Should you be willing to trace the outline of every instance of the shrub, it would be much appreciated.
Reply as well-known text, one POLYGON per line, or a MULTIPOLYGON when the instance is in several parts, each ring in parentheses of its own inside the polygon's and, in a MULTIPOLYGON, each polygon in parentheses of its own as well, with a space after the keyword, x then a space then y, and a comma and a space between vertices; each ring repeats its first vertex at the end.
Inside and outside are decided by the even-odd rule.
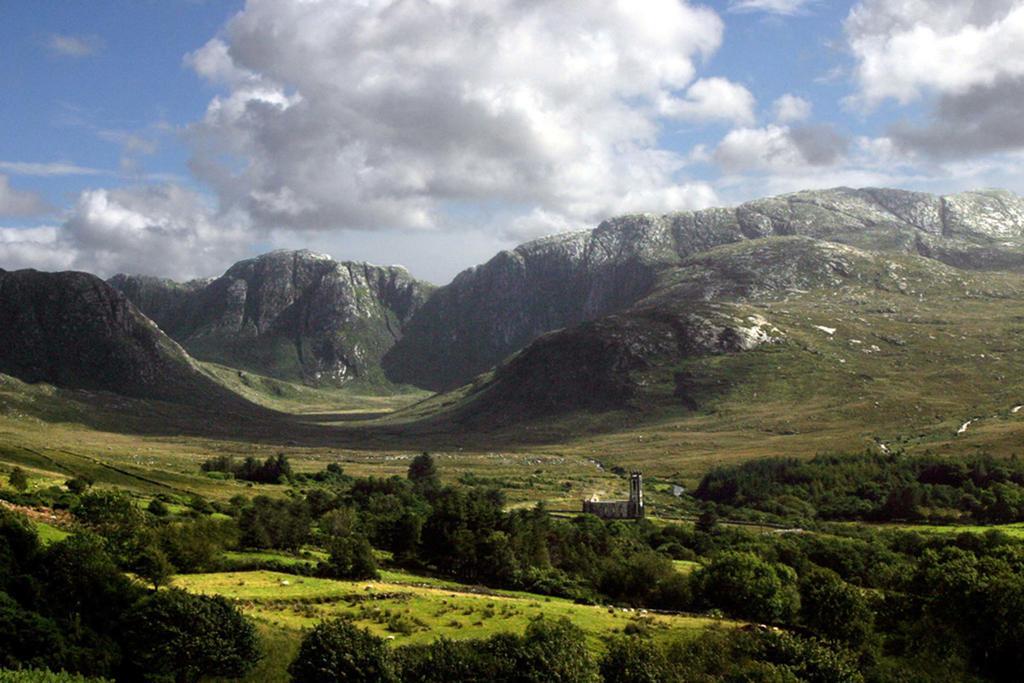
POLYGON ((393 671, 391 658, 384 641, 368 632, 342 619, 336 619, 318 624, 302 641, 298 655, 288 669, 295 683, 393 683, 398 680, 393 671))
POLYGON ((171 675, 182 681, 196 681, 202 676, 222 676, 239 677, 249 670, 261 656, 254 625, 225 598, 193 595, 180 590, 172 589, 156 593, 139 602, 125 623, 125 639, 131 651, 128 666, 140 673, 171 675))
POLYGON ((600 672, 605 681, 613 683, 660 683, 670 678, 667 660, 661 650, 652 642, 644 638, 626 635, 615 639, 609 643, 607 652, 600 662, 600 672))
POLYGON ((793 620, 799 608, 799 595, 796 585, 796 574, 791 568, 780 564, 772 564, 751 553, 730 551, 721 554, 709 565, 699 570, 694 576, 695 591, 697 596, 705 605, 723 609, 732 616, 770 623, 788 623, 793 620))

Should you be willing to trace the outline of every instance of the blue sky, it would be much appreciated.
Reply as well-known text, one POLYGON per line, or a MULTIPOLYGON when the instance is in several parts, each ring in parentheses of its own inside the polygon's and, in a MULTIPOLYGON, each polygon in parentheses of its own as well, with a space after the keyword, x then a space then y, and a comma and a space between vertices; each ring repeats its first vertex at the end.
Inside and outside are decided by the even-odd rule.
POLYGON ((440 283, 503 248, 552 232, 589 227, 618 212, 700 209, 808 187, 885 185, 944 193, 985 186, 1024 190, 1021 164, 1024 63, 1016 47, 1024 37, 1023 0, 820 0, 720 0, 703 4, 682 0, 543 2, 431 0, 323 0, 27 2, 0 1, 0 124, 0 267, 78 268, 106 275, 125 270, 180 278, 219 274, 236 259, 275 247, 308 247, 340 258, 406 264, 414 274, 440 283))

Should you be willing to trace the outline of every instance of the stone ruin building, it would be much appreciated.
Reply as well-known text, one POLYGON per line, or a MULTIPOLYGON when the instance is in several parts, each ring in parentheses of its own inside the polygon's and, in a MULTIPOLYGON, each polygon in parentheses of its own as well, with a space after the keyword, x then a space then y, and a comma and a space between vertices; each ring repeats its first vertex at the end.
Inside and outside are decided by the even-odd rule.
POLYGON ((639 519, 645 516, 642 475, 639 471, 635 471, 630 474, 630 491, 628 500, 610 501, 599 501, 595 496, 589 500, 583 500, 583 512, 595 515, 603 519, 639 519))

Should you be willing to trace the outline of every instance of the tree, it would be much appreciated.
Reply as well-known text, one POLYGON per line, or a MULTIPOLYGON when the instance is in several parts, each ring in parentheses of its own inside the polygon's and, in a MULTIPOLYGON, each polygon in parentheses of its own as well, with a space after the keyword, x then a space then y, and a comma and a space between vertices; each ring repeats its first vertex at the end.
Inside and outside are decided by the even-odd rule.
POLYGON ((334 683, 339 682, 364 683, 393 683, 397 681, 386 644, 382 639, 342 619, 336 619, 318 624, 302 641, 298 655, 288 669, 294 683, 334 683))
POLYGON ((138 603, 125 623, 124 638, 131 656, 127 665, 141 673, 174 676, 179 683, 191 683, 205 676, 239 677, 247 672, 260 657, 257 634, 253 624, 222 596, 195 596, 176 588, 154 593, 138 603))
POLYGON ((430 490, 436 490, 439 486, 439 479, 435 463, 431 455, 426 452, 424 452, 413 458, 408 469, 408 479, 419 488, 430 490))
POLYGON ((139 509, 129 495, 119 491, 94 491, 81 496, 79 500, 72 508, 72 513, 87 528, 101 536, 107 541, 108 549, 117 561, 124 563, 130 558, 137 535, 144 525, 145 519, 143 511, 139 509))
POLYGON ((718 528, 719 516, 713 505, 709 505, 704 508, 697 521, 696 526, 697 530, 704 533, 712 533, 718 528))
POLYGON ((610 641, 607 651, 600 664, 600 670, 603 680, 609 683, 660 683, 671 678, 668 662, 660 648, 649 640, 635 636, 623 636, 610 641))
POLYGON ((800 586, 801 604, 800 615, 803 625, 814 634, 826 639, 840 641, 856 648, 864 642, 872 630, 873 614, 858 589, 845 583, 835 572, 827 569, 813 568, 801 578, 800 586))
POLYGON ((790 567, 779 564, 772 564, 749 552, 728 551, 721 554, 709 565, 703 568, 695 575, 696 594, 706 605, 720 608, 734 616, 769 623, 790 623, 795 616, 799 607, 799 595, 796 585, 796 574, 790 567))
POLYGON ((165 517, 169 514, 169 510, 166 504, 161 500, 157 498, 153 498, 147 506, 147 511, 157 517, 165 517))
POLYGON ((599 680, 598 668, 586 646, 586 638, 582 629, 563 617, 556 620, 539 618, 534 620, 528 625, 515 658, 515 680, 525 683, 595 683, 599 680))
POLYGON ((289 501, 272 499, 265 496, 256 496, 250 505, 242 509, 238 523, 241 534, 241 542, 244 547, 298 550, 309 538, 311 526, 311 519, 308 505, 302 500, 289 501))
POLYGON ((78 475, 68 480, 65 483, 66 488, 72 493, 76 495, 80 495, 84 493, 92 486, 94 482, 91 477, 84 475, 78 475))
POLYGON ((139 551, 131 563, 131 570, 140 577, 146 580, 157 590, 160 586, 167 585, 174 572, 174 568, 167 556, 155 543, 147 543, 139 551))
POLYGON ((442 637, 432 643, 424 645, 413 645, 397 648, 394 654, 395 667, 400 680, 421 683, 451 683, 458 681, 477 683, 500 680, 496 673, 494 660, 487 655, 485 642, 477 640, 454 641, 442 637))
POLYGON ((9 484, 19 492, 23 492, 27 490, 28 486, 28 477, 24 470, 20 467, 15 466, 8 477, 9 484))
POLYGON ((331 577, 356 580, 377 579, 379 575, 372 547, 364 536, 357 534, 349 534, 332 538, 328 546, 330 555, 326 567, 331 577))

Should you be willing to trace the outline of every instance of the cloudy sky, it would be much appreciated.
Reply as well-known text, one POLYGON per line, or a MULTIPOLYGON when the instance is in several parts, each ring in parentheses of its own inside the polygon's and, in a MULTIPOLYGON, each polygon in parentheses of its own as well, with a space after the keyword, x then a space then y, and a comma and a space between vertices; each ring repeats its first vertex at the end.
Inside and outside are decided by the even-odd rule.
POLYGON ((827 186, 893 186, 944 193, 990 186, 1024 190, 1024 0, 690 0, 105 0, 99 3, 11 2, 0 3, 0 268, 85 269, 106 276, 123 270, 179 278, 215 275, 240 258, 274 248, 309 248, 341 258, 405 264, 417 276, 440 283, 503 248, 552 232, 589 227, 623 212, 660 212, 731 204, 764 195, 827 186))

